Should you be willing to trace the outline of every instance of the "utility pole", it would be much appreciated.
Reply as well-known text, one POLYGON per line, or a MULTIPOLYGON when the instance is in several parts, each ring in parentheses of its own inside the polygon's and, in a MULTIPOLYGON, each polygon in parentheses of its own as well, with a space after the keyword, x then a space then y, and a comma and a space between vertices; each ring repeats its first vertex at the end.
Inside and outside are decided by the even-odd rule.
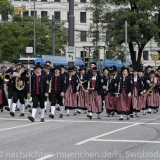
MULTIPOLYGON (((74 32, 75 28, 74 24, 75 26, 74 19, 74 0, 69 0, 69 16, 68 29, 69 29, 68 36, 68 46, 74 46, 74 32)), ((74 66, 74 62, 68 62, 68 67, 73 67, 74 66)))
POLYGON ((127 36, 128 38, 127 33, 127 24, 128 26, 127 21, 125 21, 125 56, 126 66, 127 68, 127 45, 128 41, 127 43, 127 36))
POLYGON ((53 14, 52 17, 52 55, 55 56, 55 18, 53 14))
POLYGON ((34 1, 34 55, 36 55, 36 15, 35 12, 36 14, 35 9, 35 0, 34 1))

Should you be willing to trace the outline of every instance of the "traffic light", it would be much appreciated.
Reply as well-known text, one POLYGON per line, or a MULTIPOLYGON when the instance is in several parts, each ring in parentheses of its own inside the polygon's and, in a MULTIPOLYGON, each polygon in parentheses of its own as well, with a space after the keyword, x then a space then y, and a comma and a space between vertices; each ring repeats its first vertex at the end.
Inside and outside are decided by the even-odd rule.
POLYGON ((19 14, 19 8, 15 7, 17 8, 14 8, 14 12, 15 14, 19 14))
POLYGON ((22 12, 26 12, 26 6, 22 6, 21 9, 22 12))

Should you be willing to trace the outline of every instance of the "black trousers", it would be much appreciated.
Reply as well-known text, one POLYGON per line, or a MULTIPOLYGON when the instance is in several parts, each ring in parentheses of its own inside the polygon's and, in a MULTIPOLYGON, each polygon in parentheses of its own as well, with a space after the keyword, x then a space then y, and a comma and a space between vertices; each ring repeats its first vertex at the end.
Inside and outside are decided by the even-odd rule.
POLYGON ((17 103, 18 99, 19 99, 21 104, 25 104, 24 98, 25 98, 26 91, 23 91, 13 90, 13 103, 17 103))
POLYGON ((14 95, 14 91, 13 91, 12 87, 8 87, 8 99, 12 99, 13 95, 14 95))
POLYGON ((55 106, 58 101, 58 104, 61 106, 63 106, 63 97, 59 96, 61 95, 57 93, 51 93, 50 96, 51 102, 51 106, 55 106))
POLYGON ((33 108, 37 108, 38 106, 38 101, 40 104, 40 108, 43 109, 44 109, 45 96, 42 97, 39 93, 39 95, 32 96, 33 108))
MULTIPOLYGON (((49 97, 49 102, 51 102, 51 94, 49 92, 49 96, 48 99, 49 97)), ((45 95, 44 101, 47 101, 47 97, 45 95)))

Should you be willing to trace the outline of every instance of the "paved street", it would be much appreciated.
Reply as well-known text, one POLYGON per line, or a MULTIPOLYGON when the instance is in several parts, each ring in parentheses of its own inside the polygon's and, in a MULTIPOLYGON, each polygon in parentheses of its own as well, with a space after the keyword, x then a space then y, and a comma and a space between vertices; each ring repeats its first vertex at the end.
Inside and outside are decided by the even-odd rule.
POLYGON ((54 159, 63 160, 63 159, 68 160, 74 159, 78 160, 88 160, 90 159, 95 160, 99 159, 124 160, 130 159, 135 160, 141 159, 148 160, 156 160, 160 159, 160 112, 146 115, 142 115, 141 113, 139 118, 135 117, 128 121, 128 120, 119 121, 119 116, 117 115, 108 118, 105 113, 102 114, 100 120, 96 119, 97 115, 93 115, 93 119, 89 120, 86 116, 86 114, 79 114, 75 117, 72 110, 69 117, 64 116, 64 119, 59 119, 59 114, 57 110, 56 112, 55 119, 48 118, 49 111, 45 115, 45 122, 43 123, 40 122, 40 115, 37 113, 35 122, 33 123, 28 120, 27 116, 31 114, 26 109, 25 117, 19 117, 20 112, 16 112, 16 117, 11 117, 7 111, 0 113, 0 160, 20 160, 24 159, 31 160, 50 160, 54 159))

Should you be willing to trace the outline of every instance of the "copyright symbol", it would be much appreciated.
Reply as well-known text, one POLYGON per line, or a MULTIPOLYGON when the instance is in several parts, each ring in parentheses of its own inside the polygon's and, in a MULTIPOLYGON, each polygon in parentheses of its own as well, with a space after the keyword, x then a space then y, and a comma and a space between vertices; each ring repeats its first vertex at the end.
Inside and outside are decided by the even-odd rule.
POLYGON ((3 157, 3 153, 4 152, 0 151, 0 157, 3 157))

